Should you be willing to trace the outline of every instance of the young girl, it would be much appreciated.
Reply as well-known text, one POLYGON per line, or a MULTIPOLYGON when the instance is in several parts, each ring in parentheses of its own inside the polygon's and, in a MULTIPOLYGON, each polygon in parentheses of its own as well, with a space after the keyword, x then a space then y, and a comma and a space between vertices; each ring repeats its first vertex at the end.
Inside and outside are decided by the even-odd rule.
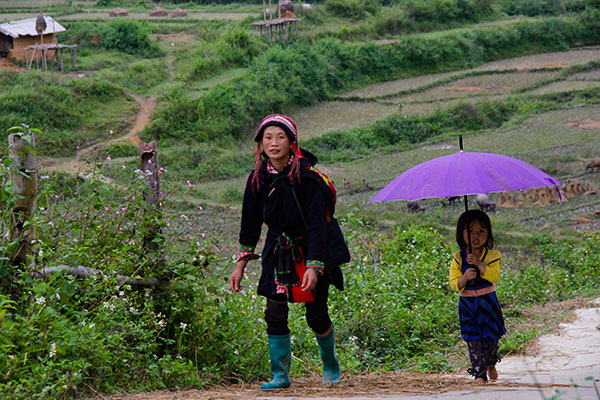
POLYGON ((498 357, 499 339, 505 332, 503 317, 495 291, 495 282, 499 279, 501 254, 498 250, 494 250, 495 244, 491 223, 487 214, 479 210, 470 210, 460 216, 457 225, 456 238, 460 251, 455 252, 451 263, 449 280, 451 288, 459 293, 459 317, 462 337, 467 343, 472 367, 468 372, 475 377, 475 382, 479 384, 487 382, 488 377, 494 381, 499 376, 494 365, 501 359, 498 357))

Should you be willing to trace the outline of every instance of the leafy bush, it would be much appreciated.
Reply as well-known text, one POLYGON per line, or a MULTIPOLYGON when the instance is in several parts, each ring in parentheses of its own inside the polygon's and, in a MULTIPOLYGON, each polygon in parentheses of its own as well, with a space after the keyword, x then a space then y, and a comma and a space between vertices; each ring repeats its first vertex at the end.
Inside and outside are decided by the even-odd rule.
POLYGON ((409 18, 419 22, 427 21, 441 23, 445 23, 451 21, 456 20, 458 13, 456 6, 456 3, 451 0, 434 0, 430 1, 416 0, 408 0, 405 6, 407 14, 409 18))
POLYGON ((581 23, 589 29, 598 34, 600 33, 600 7, 593 7, 589 6, 585 8, 584 13, 581 13, 580 18, 581 23))
POLYGON ((401 8, 391 8, 376 18, 373 25, 374 30, 378 35, 383 36, 388 34, 393 35, 408 31, 407 27, 410 26, 410 22, 401 8))
POLYGON ((128 157, 137 156, 138 154, 137 146, 136 146, 130 142, 126 141, 120 141, 116 142, 107 143, 104 147, 103 153, 113 158, 122 157, 128 157))
POLYGON ((381 7, 380 1, 375 0, 325 0, 325 7, 327 12, 333 15, 346 18, 355 19, 363 18, 369 15, 374 15, 378 13, 381 7))
POLYGON ((501 3, 502 7, 502 11, 509 15, 524 15, 528 16, 551 15, 561 15, 566 10, 562 0, 505 0, 501 3))
POLYGON ((215 74, 224 69, 249 65, 255 56, 261 53, 264 49, 264 43, 261 43, 259 39, 249 33, 246 28, 238 25, 232 27, 228 27, 223 35, 219 36, 218 40, 212 40, 202 41, 191 54, 179 54, 178 63, 186 62, 183 80, 188 81, 203 79, 215 74))
POLYGON ((500 126, 511 118, 517 111, 516 105, 509 102, 483 102, 476 104, 461 104, 423 116, 414 116, 392 115, 384 118, 369 126, 360 127, 347 131, 332 131, 304 142, 304 146, 309 150, 321 155, 322 161, 329 161, 350 160, 370 153, 376 149, 393 145, 420 143, 434 136, 449 132, 459 131, 463 132, 474 131, 500 126))
POLYGON ((122 88, 118 86, 112 81, 95 77, 89 77, 91 78, 79 79, 74 79, 69 83, 69 87, 73 92, 82 96, 103 99, 107 99, 118 95, 122 93, 122 88))
POLYGON ((63 40, 76 43, 84 48, 99 47, 116 50, 129 54, 147 57, 157 57, 162 53, 157 44, 150 39, 149 35, 149 27, 147 22, 130 19, 115 19, 105 23, 94 23, 87 21, 77 21, 67 24, 68 31, 59 35, 59 40, 63 40), (94 43, 95 34, 97 38, 97 44, 94 43))

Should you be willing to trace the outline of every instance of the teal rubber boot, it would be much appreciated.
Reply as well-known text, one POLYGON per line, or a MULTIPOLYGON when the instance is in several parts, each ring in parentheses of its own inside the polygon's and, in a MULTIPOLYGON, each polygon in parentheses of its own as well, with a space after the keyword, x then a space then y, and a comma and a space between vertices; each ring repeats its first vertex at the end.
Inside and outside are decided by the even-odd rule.
POLYGON ((338 383, 340 380, 340 372, 339 363, 335 353, 335 334, 333 329, 332 331, 327 337, 316 337, 320 348, 320 352, 323 363, 323 382, 334 383, 338 383))
POLYGON ((271 371, 273 375, 271 382, 262 384, 261 389, 264 390, 272 390, 291 387, 290 386, 289 372, 291 363, 291 345, 290 335, 268 335, 269 349, 271 361, 271 371))

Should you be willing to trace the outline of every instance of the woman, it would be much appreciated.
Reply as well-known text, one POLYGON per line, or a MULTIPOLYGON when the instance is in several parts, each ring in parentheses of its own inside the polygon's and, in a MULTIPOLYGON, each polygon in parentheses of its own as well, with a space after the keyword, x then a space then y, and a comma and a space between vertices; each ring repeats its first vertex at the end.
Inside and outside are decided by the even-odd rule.
POLYGON ((302 152, 298 146, 296 125, 292 119, 283 115, 275 114, 263 118, 255 137, 257 144, 255 169, 250 173, 245 190, 236 267, 229 280, 231 291, 236 292, 242 290, 241 282, 247 262, 259 257, 253 253, 260 236, 263 222, 267 224, 268 230, 262 255, 262 270, 257 293, 267 298, 265 314, 273 380, 260 386, 264 390, 290 387, 289 373, 291 358, 290 330, 287 325, 289 300, 306 302, 306 321, 315 333, 323 363, 323 381, 336 383, 340 380, 339 364, 335 352, 334 327, 328 313, 327 301, 330 278, 324 271, 326 228, 327 219, 334 213, 334 197, 323 178, 311 168, 316 162, 316 158, 306 151, 302 152))

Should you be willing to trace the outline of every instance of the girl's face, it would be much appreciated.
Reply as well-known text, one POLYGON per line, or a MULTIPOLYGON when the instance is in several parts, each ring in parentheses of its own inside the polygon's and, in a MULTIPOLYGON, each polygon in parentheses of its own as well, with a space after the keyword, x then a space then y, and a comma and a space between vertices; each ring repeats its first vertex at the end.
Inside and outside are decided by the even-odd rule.
MULTIPOLYGON (((472 249, 480 251, 483 248, 487 241, 488 235, 488 230, 477 220, 473 220, 470 225, 470 236, 472 249)), ((467 250, 468 248, 469 240, 467 231, 466 226, 463 232, 463 238, 465 243, 467 243, 467 250)))
POLYGON ((268 126, 263 130, 262 145, 264 151, 271 161, 277 161, 285 164, 289 159, 291 144, 289 137, 281 127, 277 126, 268 126))

